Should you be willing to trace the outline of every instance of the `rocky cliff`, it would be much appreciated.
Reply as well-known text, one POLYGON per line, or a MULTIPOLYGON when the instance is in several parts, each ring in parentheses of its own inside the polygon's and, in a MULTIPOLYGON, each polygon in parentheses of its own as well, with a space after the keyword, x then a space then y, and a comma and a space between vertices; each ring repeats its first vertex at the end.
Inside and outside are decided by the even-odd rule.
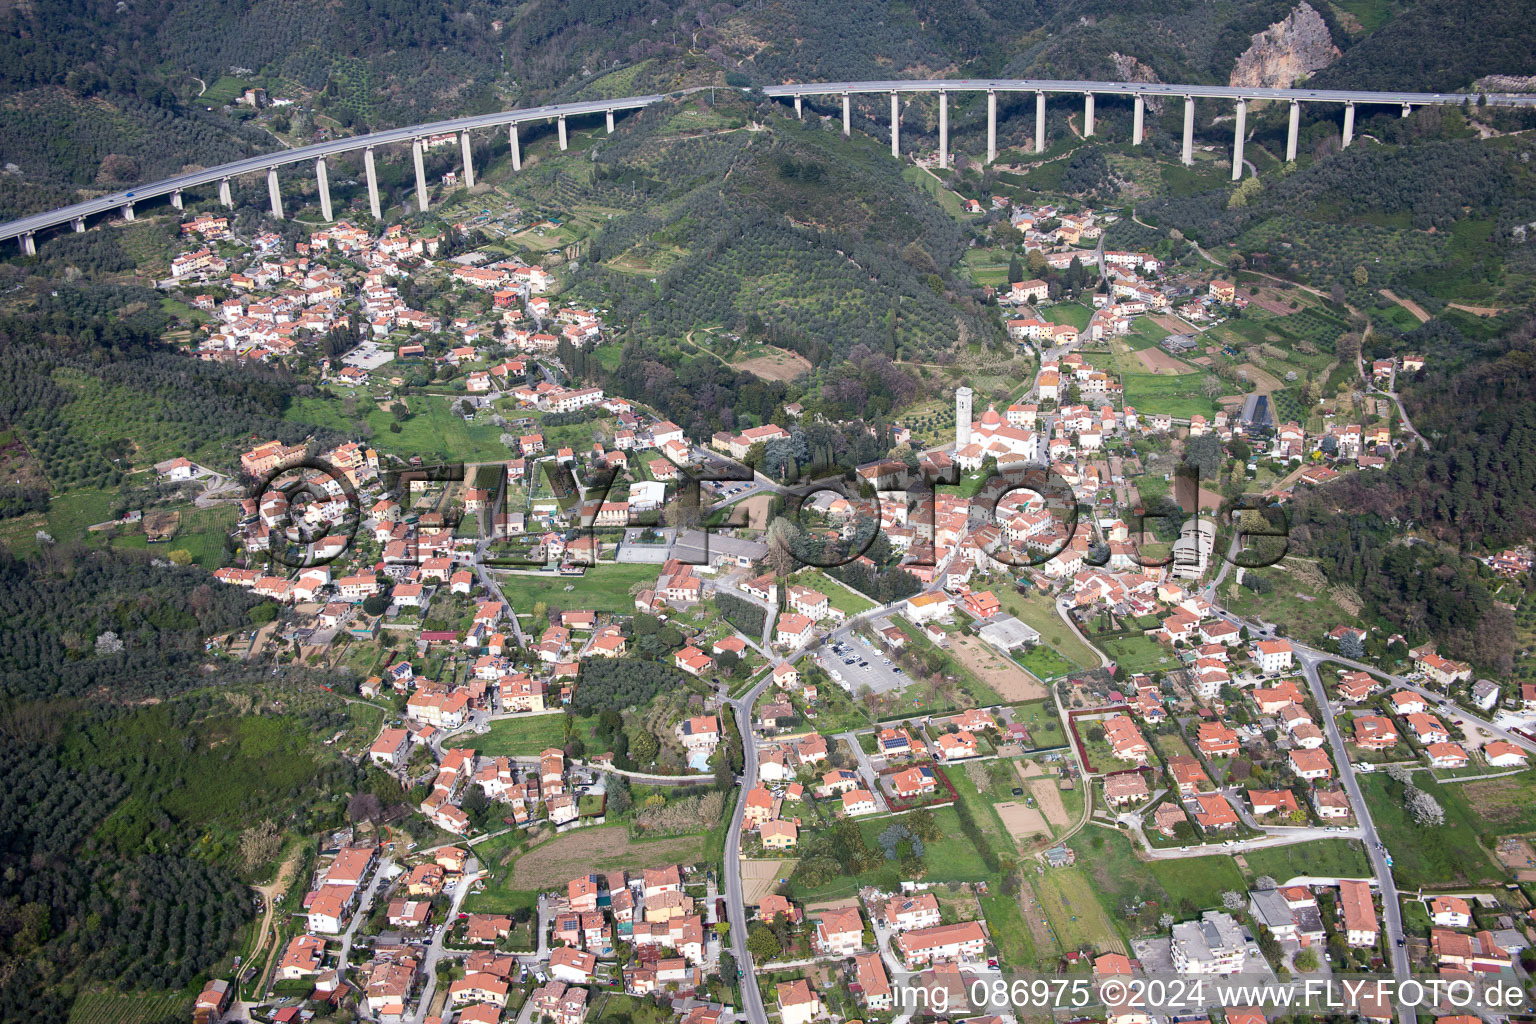
POLYGON ((1239 56, 1230 77, 1232 86, 1283 87, 1332 63, 1340 54, 1321 15, 1306 2, 1302 2, 1283 20, 1253 36, 1249 49, 1239 56))
MULTIPOLYGON (((1156 83, 1160 80, 1153 69, 1133 56, 1113 52, 1108 55, 1115 72, 1115 81, 1139 83, 1156 83)), ((1154 97, 1147 97, 1147 106, 1156 113, 1161 113, 1163 103, 1162 98, 1154 97)))

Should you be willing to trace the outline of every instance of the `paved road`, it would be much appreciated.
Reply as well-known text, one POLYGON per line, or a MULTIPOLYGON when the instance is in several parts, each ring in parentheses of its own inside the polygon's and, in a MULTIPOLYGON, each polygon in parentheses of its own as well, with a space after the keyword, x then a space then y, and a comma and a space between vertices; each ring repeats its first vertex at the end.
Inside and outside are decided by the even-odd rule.
MULTIPOLYGON (((676 92, 524 108, 403 127, 248 157, 237 161, 144 184, 79 203, 0 224, 0 239, 17 238, 126 207, 139 202, 235 177, 380 146, 404 144, 433 135, 498 128, 526 122, 644 107, 668 98, 690 94, 709 87, 694 87, 676 92)), ((1199 97, 1206 98, 1398 105, 1458 105, 1469 100, 1468 94, 1445 93, 1243 88, 1229 86, 1126 82, 989 79, 965 80, 923 80, 919 79, 800 84, 766 87, 762 93, 775 98, 862 93, 1003 91, 1199 97)), ((1493 106, 1536 107, 1536 95, 1492 93, 1478 99, 1493 106)))
MULTIPOLYGON (((775 98, 824 95, 905 92, 960 92, 973 91, 1079 93, 1259 100, 1400 105, 1460 104, 1473 98, 1469 94, 1281 88, 1262 88, 1164 83, 1118 82, 1085 80, 975 79, 922 80, 918 79, 795 84, 763 87, 764 95, 775 98)), ((1501 93, 1488 95, 1488 103, 1503 106, 1536 106, 1536 95, 1501 93)))
MULTIPOLYGON (((1402 981, 1410 975, 1410 964, 1405 946, 1400 897, 1394 881, 1387 851, 1376 830, 1366 801, 1360 788, 1332 707, 1317 669, 1320 659, 1308 653, 1298 653, 1297 657, 1323 721, 1341 782, 1350 799, 1358 824, 1358 831, 1370 860, 1382 899, 1384 924, 1394 977, 1402 981)), ((1411 1024, 1416 1018, 1411 1008, 1399 1006, 1399 1015, 1404 1024, 1411 1024)))
POLYGON ((343 978, 346 973, 353 940, 360 925, 368 916, 375 895, 392 864, 392 857, 385 856, 381 861, 358 903, 357 908, 348 927, 344 933, 338 958, 337 971, 343 978))
POLYGON ((855 732, 850 731, 834 735, 834 739, 841 740, 847 744, 855 756, 862 773, 864 783, 874 797, 879 813, 889 813, 890 809, 888 801, 876 782, 877 776, 869 755, 863 749, 855 732))
POLYGON ((758 760, 752 724, 753 707, 758 699, 771 683, 772 673, 766 673, 761 681, 739 700, 729 702, 734 708, 744 756, 743 781, 726 839, 723 863, 723 871, 732 952, 743 975, 741 979, 742 1011, 751 1024, 767 1024, 768 1016, 755 977, 752 959, 746 945, 748 927, 742 883, 740 856, 740 836, 747 792, 757 778, 758 760))
POLYGON ((492 577, 481 562, 485 555, 489 542, 482 541, 477 544, 474 568, 480 585, 495 596, 502 604, 507 613, 506 618, 511 622, 511 632, 517 647, 527 647, 528 643, 522 631, 513 605, 505 598, 499 582, 492 577))
POLYGON ((452 924, 457 920, 463 901, 480 874, 478 860, 472 856, 465 862, 465 869, 455 891, 449 912, 443 923, 436 928, 432 941, 428 946, 422 967, 426 982, 420 996, 417 1009, 412 1018, 413 1024, 423 1024, 432 1001, 437 982, 436 966, 446 952, 442 943, 452 924))
POLYGON ((1410 420, 1397 391, 1393 390, 1385 391, 1374 389, 1370 393, 1377 393, 1386 395, 1394 404, 1398 411, 1401 424, 1405 431, 1418 442, 1423 449, 1427 451, 1430 447, 1429 442, 1419 433, 1410 420))
POLYGON ((1066 602, 1059 598, 1053 602, 1058 616, 1066 626, 1087 648, 1098 656, 1102 667, 1107 668, 1112 664, 1112 660, 1105 653, 1095 646, 1081 630, 1072 615, 1066 602))
MULTIPOLYGON (((1298 660, 1307 659, 1315 665, 1329 662, 1365 672, 1387 681, 1393 686, 1409 690, 1427 698, 1435 706, 1445 701, 1444 694, 1410 680, 1405 677, 1387 672, 1375 666, 1304 646, 1292 640, 1292 645, 1298 660)), ((1496 724, 1453 704, 1448 714, 1453 714, 1467 724, 1486 731, 1531 753, 1536 755, 1536 742, 1525 736, 1496 724)), ((1228 616, 1234 621, 1244 621, 1228 616)))
POLYGON ((243 175, 385 145, 408 143, 427 136, 479 129, 495 128, 552 118, 640 108, 670 97, 698 91, 694 88, 673 93, 571 103, 505 111, 398 128, 253 156, 237 161, 152 182, 65 207, 0 224, 0 239, 12 238, 70 223, 76 219, 108 213, 136 203, 243 175))
POLYGON ((1216 855, 1236 855, 1253 850, 1286 846, 1326 839, 1362 839, 1361 831, 1357 829, 1346 829, 1340 832, 1323 827, 1300 827, 1296 828, 1271 832, 1262 837, 1244 840, 1233 840, 1228 844, 1194 844, 1187 847, 1153 848, 1141 829, 1135 830, 1141 841, 1144 851, 1150 859, 1170 859, 1195 858, 1216 855))

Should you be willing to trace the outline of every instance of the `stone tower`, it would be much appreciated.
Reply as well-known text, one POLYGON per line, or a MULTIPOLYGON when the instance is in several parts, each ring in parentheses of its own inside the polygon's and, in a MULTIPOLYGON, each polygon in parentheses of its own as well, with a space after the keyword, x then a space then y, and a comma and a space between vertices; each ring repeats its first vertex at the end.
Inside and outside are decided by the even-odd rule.
POLYGON ((970 442, 972 419, 972 411, 973 391, 968 387, 959 387, 955 393, 955 428, 956 436, 955 447, 957 452, 967 446, 970 442))

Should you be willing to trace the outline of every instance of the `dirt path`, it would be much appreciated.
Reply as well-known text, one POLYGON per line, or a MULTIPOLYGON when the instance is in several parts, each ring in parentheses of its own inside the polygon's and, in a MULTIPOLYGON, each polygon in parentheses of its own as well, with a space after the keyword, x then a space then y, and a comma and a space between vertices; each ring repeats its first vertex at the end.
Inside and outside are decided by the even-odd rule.
POLYGON ((1401 306, 1422 323, 1426 322, 1431 318, 1430 314, 1415 302, 1398 296, 1389 289, 1380 289, 1379 294, 1401 306))
POLYGON ((1021 912, 1031 933, 1036 953, 1045 953, 1054 952, 1057 947, 1038 897, 1038 893, 1032 881, 1026 880, 1019 893, 1018 899, 1021 912))
POLYGON ((1506 310, 1498 307, 1478 306, 1459 303, 1447 303, 1448 307, 1480 316, 1490 317, 1499 315, 1506 310))
POLYGON ((250 955, 250 961, 254 962, 265 950, 266 961, 257 977, 258 982, 269 977, 280 947, 274 941, 271 950, 266 950, 267 943, 275 937, 274 925, 276 896, 285 892, 290 885, 299 860, 299 855, 296 849, 281 864, 273 881, 263 886, 252 886, 254 890, 262 895, 265 908, 256 943, 250 955))

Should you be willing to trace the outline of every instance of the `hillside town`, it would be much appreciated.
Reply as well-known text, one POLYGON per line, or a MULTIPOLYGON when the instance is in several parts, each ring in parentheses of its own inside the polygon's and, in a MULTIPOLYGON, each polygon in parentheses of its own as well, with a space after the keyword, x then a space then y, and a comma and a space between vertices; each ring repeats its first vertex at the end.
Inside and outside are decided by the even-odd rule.
MULTIPOLYGON (((1481 678, 1427 646, 1406 652, 1411 670, 1399 677, 1371 666, 1365 649, 1405 643, 1344 623, 1305 639, 1222 606, 1215 591, 1232 566, 1198 480, 1172 479, 1169 492, 1196 514, 1169 533, 1144 526, 1140 442, 1244 451, 1284 467, 1265 497, 1281 505, 1301 486, 1388 462, 1404 442, 1385 425, 1333 422, 1311 434, 1257 397, 1209 417, 1138 413, 1099 346, 1191 291, 1146 253, 1070 249, 1101 234, 1094 217, 1041 208, 1011 213, 1047 266, 1103 272, 1086 327, 1052 321, 1059 287, 1036 278, 999 294, 1009 337, 1037 362, 1032 383, 1001 408, 956 389, 951 437, 852 468, 851 485, 806 489, 799 526, 841 546, 871 531, 882 540, 825 569, 780 558, 760 521, 718 526, 700 514, 794 491, 754 467, 768 448, 798 443, 801 415, 697 438, 642 404, 565 381, 569 353, 604 343, 614 329, 594 311, 551 306, 542 269, 465 253, 439 281, 482 311, 446 321, 408 307, 394 281, 432 274, 441 240, 390 229, 377 239, 344 223, 313 233, 291 253, 259 236, 245 259, 188 252, 175 274, 230 295, 195 303, 215 315, 194 350, 203 359, 282 360, 319 343, 321 380, 352 389, 402 387, 406 371, 463 389, 451 416, 495 416, 507 457, 464 466, 455 478, 421 473, 360 437, 329 447, 264 440, 241 454, 235 473, 264 487, 239 503, 238 562, 213 575, 287 608, 277 638, 308 650, 378 640, 400 650, 358 686, 358 698, 391 708, 365 758, 408 788, 437 842, 401 848, 375 829, 337 834, 319 862, 271 981, 261 1019, 290 1021, 327 1002, 380 1021, 581 1021, 611 992, 660 1001, 685 1022, 714 1024, 767 1007, 784 1022, 902 1017, 902 984, 954 989, 1011 966, 980 880, 941 900, 921 851, 944 834, 935 816, 959 814, 962 834, 1042 873, 1073 870, 1093 829, 1119 830, 1151 862, 1337 840, 1358 843, 1374 874, 1325 881, 1264 877, 1210 910, 1164 917, 1129 950, 1087 942, 1062 960, 1098 979, 1158 972, 1291 978, 1319 961, 1371 971, 1410 955, 1445 972, 1506 970, 1527 943, 1528 923, 1457 897, 1424 897, 1429 929, 1411 933, 1387 851, 1360 796, 1355 773, 1444 777, 1523 770, 1536 746, 1536 693, 1481 678), (519 836, 539 842, 628 819, 633 789, 705 785, 735 779, 724 861, 586 869, 504 911, 464 910, 506 871, 478 851, 519 836), (755 863, 793 862, 850 841, 842 823, 911 859, 913 874, 829 907, 791 898, 790 878, 747 881, 755 863), (687 699, 652 702, 646 742, 601 749, 561 740, 642 653, 687 699), (937 658, 979 684, 950 688, 947 708, 904 715, 899 694, 917 691, 937 658), (1042 634, 1065 629, 1088 649, 1106 621, 1117 624, 1121 654, 1074 668, 1042 634), (879 601, 850 584, 846 567, 906 580, 899 596, 879 601), (1027 795, 992 806, 1001 836, 975 824, 977 791, 1027 795), (609 423, 605 439, 577 445, 565 423, 609 423), (592 588, 617 569, 630 583, 622 601, 592 588), (1027 787, 995 781, 1016 762, 1027 787)), ((1230 284, 1215 279, 1183 312, 1191 323, 1241 307, 1230 284)), ((198 1005, 210 1021, 230 1009, 230 983, 215 980, 198 1005)), ((204 215, 184 225, 199 241, 230 240, 223 219, 204 215)), ((209 471, 183 458, 161 467, 167 480, 194 482, 209 471)), ((1370 368, 1386 385, 1411 356, 1370 368)), ((1110 1005, 1105 1020, 1145 1021, 1138 1010, 1110 1005)), ((1512 550, 1499 563, 1518 573, 1530 557, 1512 550)), ((1359 1007, 1363 1019, 1390 1019, 1390 1007, 1359 1007)), ((1412 814, 1445 814, 1429 797, 1412 814)))

